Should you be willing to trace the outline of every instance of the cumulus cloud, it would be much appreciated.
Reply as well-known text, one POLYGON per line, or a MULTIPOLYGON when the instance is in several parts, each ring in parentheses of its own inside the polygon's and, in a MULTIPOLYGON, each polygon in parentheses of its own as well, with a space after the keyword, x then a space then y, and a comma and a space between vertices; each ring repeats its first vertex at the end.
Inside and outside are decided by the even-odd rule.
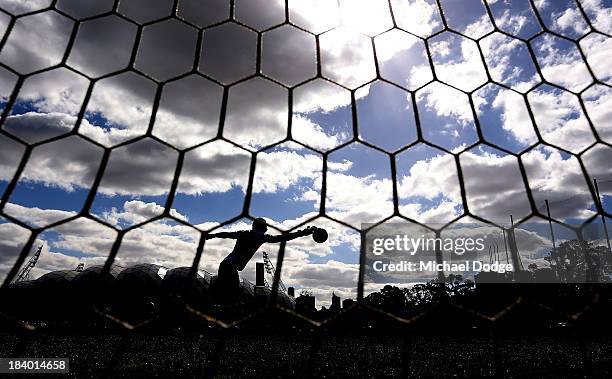
POLYGON ((48 11, 43 13, 34 14, 17 20, 0 55, 0 61, 14 68, 21 73, 25 74, 58 64, 61 60, 66 49, 73 25, 72 21, 55 12, 48 11))
POLYGON ((537 60, 544 78, 571 91, 578 92, 585 88, 592 82, 592 78, 576 46, 570 42, 551 35, 547 34, 537 38, 533 43, 535 49, 537 60))
POLYGON ((87 188, 91 185, 98 170, 102 154, 102 150, 80 138, 73 136, 51 143, 42 145, 34 149, 22 174, 20 181, 40 183, 46 186, 58 187, 70 192, 78 188, 87 188))
POLYGON ((520 173, 517 158, 510 156, 488 151, 471 150, 462 154, 460 160, 464 177, 464 184, 466 189, 468 205, 471 212, 493 222, 506 222, 511 214, 517 219, 525 217, 530 213, 530 207, 520 173))
POLYGON ((511 32, 514 35, 518 35, 529 22, 528 18, 522 14, 515 14, 510 12, 510 9, 505 9, 502 14, 498 17, 496 17, 496 22, 499 27, 503 30, 511 32))
POLYGON ((254 181, 254 192, 273 193, 285 190, 291 186, 296 184, 303 179, 319 180, 321 176, 323 162, 320 156, 303 151, 299 151, 296 145, 288 145, 289 149, 276 149, 270 152, 266 152, 258 155, 258 158, 254 181))
POLYGON ((583 113, 577 98, 568 92, 559 90, 555 88, 547 86, 543 86, 528 94, 528 100, 532 108, 535 120, 538 128, 543 138, 548 142, 573 152, 579 152, 594 142, 594 137, 591 132, 587 121, 583 113))
MULTIPOLYGON (((145 202, 138 200, 131 200, 124 202, 122 209, 120 209, 113 207, 102 212, 100 218, 114 226, 118 226, 122 223, 126 223, 132 225, 151 219, 163 213, 165 209, 163 206, 153 202, 145 202)), ((188 221, 187 216, 181 214, 174 209, 170 209, 170 215, 184 221, 188 221)))
POLYGON ((340 0, 340 8, 342 24, 361 33, 371 36, 379 34, 393 27, 388 1, 384 0, 340 0))
POLYGON ((489 17, 488 14, 484 13, 477 19, 473 22, 467 25, 463 30, 464 34, 475 39, 478 39, 489 33, 493 30, 493 26, 489 17))
POLYGON ((7 119, 4 125, 5 130, 25 141, 30 143, 42 141, 54 137, 69 133, 73 128, 76 121, 76 117, 63 113, 54 112, 45 114, 34 112, 28 112, 23 114, 11 116, 7 119))
POLYGON ((541 80, 535 68, 528 53, 527 48, 521 41, 509 37, 500 33, 494 33, 481 41, 482 50, 491 75, 494 80, 510 86, 518 91, 525 92, 531 88, 541 80))
POLYGON ((229 94, 228 105, 223 134, 227 138, 240 144, 254 149, 271 144, 285 138, 287 134, 288 104, 288 95, 287 90, 267 80, 260 78, 255 78, 232 87, 229 94))
POLYGON ((109 196, 120 195, 142 195, 157 196, 167 194, 174 176, 178 156, 177 152, 151 139, 145 139, 113 150, 110 157, 98 192, 109 196))
POLYGON ((596 77, 600 80, 612 84, 612 65, 609 64, 612 62, 612 39, 601 34, 597 33, 591 33, 580 41, 580 45, 583 49, 590 67, 593 71, 596 77))
POLYGON ((163 90, 160 107, 157 111, 153 133, 157 136, 178 148, 186 148, 213 138, 217 135, 220 118, 221 103, 223 91, 221 87, 208 80, 198 76, 190 76, 166 85, 163 90))
POLYGON ((433 73, 431 69, 423 41, 407 33, 395 29, 376 37, 375 41, 375 45, 379 67, 382 76, 407 89, 413 90, 433 80, 433 73))
POLYGON ((315 38, 310 34, 288 25, 285 25, 272 31, 265 33, 262 42, 263 49, 261 58, 262 62, 262 73, 279 81, 287 85, 292 86, 311 78, 315 77, 317 73, 315 38), (296 46, 301 46, 297 50, 296 46))
POLYGON ((534 129, 524 98, 515 92, 498 87, 488 85, 474 94, 474 101, 478 115, 480 117, 486 114, 483 109, 485 105, 490 105, 492 109, 500 111, 500 119, 502 128, 507 131, 520 143, 524 145, 531 145, 537 141, 537 136, 534 129))
POLYGON ((374 222, 378 221, 392 214, 393 210, 393 200, 392 183, 390 179, 386 178, 379 178, 375 175, 363 176, 354 176, 340 172, 328 172, 327 177, 327 213, 332 216, 358 227, 363 223, 374 222), (351 189, 349 194, 347 189, 351 189))
POLYGON ((137 26, 116 16, 112 15, 88 21, 80 25, 78 33, 67 62, 70 66, 91 77, 97 77, 117 71, 127 66, 130 58, 136 34, 137 26))
POLYGON ((22 228, 17 225, 8 222, 4 219, 0 218, 0 251, 3 251, 0 255, 0 284, 4 281, 6 276, 13 266, 17 258, 30 235, 30 232, 26 229, 22 228))
POLYGON ((462 125, 466 125, 473 122, 473 114, 467 97, 459 91, 451 87, 445 85, 438 82, 434 82, 417 93, 417 103, 422 103, 428 108, 434 111, 437 116, 442 117, 449 117, 457 121, 462 125))
POLYGON ((110 77, 96 82, 90 99, 87 105, 85 119, 89 122, 81 126, 80 133, 89 137, 105 145, 110 146, 142 134, 147 130, 151 116, 153 99, 155 92, 155 83, 133 72, 128 72, 119 75, 110 77))
POLYGON ((4 10, 8 11, 15 15, 31 12, 43 9, 47 7, 51 4, 51 0, 31 0, 27 1, 15 0, 2 0, 0 4, 4 10))
POLYGON ((442 27, 442 22, 440 17, 440 13, 434 1, 430 0, 392 0, 391 3, 396 22, 398 26, 419 36, 425 38, 429 36, 442 27))
POLYGON ((447 32, 431 39, 430 45, 435 72, 440 80, 465 91, 471 91, 487 81, 486 73, 479 52, 478 47, 475 42, 458 35, 447 32))
POLYGON ((337 2, 330 2, 326 0, 289 0, 288 6, 289 10, 289 17, 292 22, 305 28, 313 33, 318 34, 330 29, 338 25, 340 20, 339 8, 337 2))
POLYGON ((603 0, 581 0, 581 3, 588 15, 592 24, 594 25, 597 30, 610 34, 612 33, 612 7, 606 6, 603 0))
MULTIPOLYGON (((317 79, 299 87, 293 92, 293 104, 292 137, 296 140, 318 149, 328 150, 350 139, 352 132, 350 109, 351 96, 348 91, 336 85, 321 79, 317 79)), ((363 91, 359 91, 354 95, 358 98, 367 94, 370 86, 366 86, 363 91)))
POLYGON ((594 85, 582 94, 587 114, 588 114, 600 137, 607 140, 608 142, 612 141, 612 124, 608 121, 612 119, 612 88, 601 85, 594 85))
MULTIPOLYGON (((456 207, 462 207, 462 202, 455 160, 450 154, 438 154, 430 158, 419 160, 406 170, 406 175, 400 174, 398 181, 398 194, 402 203, 399 211, 406 216, 416 220, 431 223, 440 223, 447 222, 458 215, 456 207), (435 202, 433 206, 428 208, 423 205, 422 199, 435 202)), ((400 170, 404 172, 404 168, 400 166, 400 170)))
POLYGON ((563 156, 559 151, 549 148, 540 148, 531 151, 524 156, 523 160, 528 177, 531 190, 539 210, 545 214, 544 202, 547 198, 551 205, 551 215, 559 219, 564 219, 568 217, 583 218, 593 214, 589 209, 593 204, 585 178, 575 157, 571 156, 563 156))
POLYGON ((238 188, 245 189, 248 182, 251 158, 250 154, 227 143, 222 141, 216 141, 187 153, 184 163, 178 188, 178 192, 190 195, 197 195, 205 193, 215 193, 226 192, 234 188, 238 188))
POLYGON ((555 12, 551 15, 551 19, 553 19, 553 26, 563 31, 569 30, 572 31, 578 35, 582 35, 588 32, 590 29, 588 25, 583 18, 581 13, 578 8, 571 6, 562 11, 555 12))
POLYGON ((44 227, 56 222, 69 218, 77 214, 75 213, 77 212, 49 209, 43 209, 36 207, 26 207, 21 205, 10 203, 6 203, 4 210, 6 214, 33 226, 40 227, 44 227))
POLYGON ((25 147, 12 140, 7 137, 0 135, 0 181, 8 181, 12 180, 13 176, 20 161, 23 153, 25 151, 25 147))
POLYGON ((353 89, 375 78, 376 76, 373 51, 370 40, 366 37, 355 32, 347 28, 341 27, 321 35, 320 40, 321 58, 322 72, 324 76, 336 82, 349 88, 353 89))

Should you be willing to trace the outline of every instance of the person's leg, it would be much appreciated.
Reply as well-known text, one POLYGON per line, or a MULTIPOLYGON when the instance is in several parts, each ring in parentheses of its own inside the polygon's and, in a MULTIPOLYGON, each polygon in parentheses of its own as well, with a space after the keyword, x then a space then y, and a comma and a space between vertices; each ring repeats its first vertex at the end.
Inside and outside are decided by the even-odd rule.
POLYGON ((239 279, 238 272, 235 266, 227 261, 222 261, 219 267, 216 284, 217 292, 219 299, 225 302, 232 302, 237 295, 239 286, 239 279))

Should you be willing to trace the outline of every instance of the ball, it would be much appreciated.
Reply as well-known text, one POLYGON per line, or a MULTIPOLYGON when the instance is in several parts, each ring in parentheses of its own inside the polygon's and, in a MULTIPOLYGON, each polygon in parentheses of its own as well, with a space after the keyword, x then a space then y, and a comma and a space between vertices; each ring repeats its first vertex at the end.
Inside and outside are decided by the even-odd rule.
POLYGON ((313 240, 318 243, 322 243, 326 241, 328 238, 328 234, 326 230, 322 228, 316 228, 313 234, 312 235, 313 240))

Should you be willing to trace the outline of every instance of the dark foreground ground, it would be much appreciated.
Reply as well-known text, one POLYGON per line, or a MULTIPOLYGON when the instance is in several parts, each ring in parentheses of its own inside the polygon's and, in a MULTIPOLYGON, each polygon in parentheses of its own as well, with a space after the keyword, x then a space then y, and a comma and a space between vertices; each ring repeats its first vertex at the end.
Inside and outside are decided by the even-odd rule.
POLYGON ((506 336, 497 338, 496 342, 488 337, 445 336, 419 337, 367 334, 322 334, 318 339, 314 334, 303 332, 279 334, 248 332, 232 332, 226 336, 224 344, 217 344, 221 337, 218 333, 202 331, 195 333, 176 330, 161 332, 140 332, 127 335, 113 332, 92 334, 40 333, 26 337, 12 333, 0 333, 0 357, 9 357, 19 350, 22 357, 70 357, 71 377, 223 377, 336 377, 340 376, 367 377, 433 376, 440 377, 489 377, 493 376, 516 377, 612 377, 612 337, 590 337, 583 340, 570 336, 536 336, 526 337, 506 336))

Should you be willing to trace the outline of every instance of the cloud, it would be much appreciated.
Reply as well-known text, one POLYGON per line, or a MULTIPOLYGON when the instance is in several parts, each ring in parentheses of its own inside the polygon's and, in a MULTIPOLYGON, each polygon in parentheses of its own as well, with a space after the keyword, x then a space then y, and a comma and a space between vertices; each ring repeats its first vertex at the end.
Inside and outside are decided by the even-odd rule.
POLYGON ((285 1, 281 0, 236 0, 235 11, 237 20, 242 22, 258 30, 263 30, 282 23, 285 21, 285 1))
POLYGON ((582 156, 582 160, 590 177, 597 180, 601 195, 612 196, 612 174, 609 169, 609 163, 612 158, 612 148, 601 144, 598 144, 590 149, 582 156))
POLYGON ((519 91, 524 92, 530 89, 541 80, 534 67, 526 47, 523 42, 509 37, 500 33, 494 33, 481 41, 482 50, 491 75, 493 80, 506 84, 519 91))
POLYGON ((548 142, 573 152, 579 152, 595 141, 591 132, 587 121, 583 113, 577 98, 573 94, 544 85, 528 94, 528 100, 531 106, 537 126, 544 140, 548 142))
POLYGON ((582 94, 587 114, 588 114, 600 137, 607 140, 608 142, 612 141, 612 124, 608 121, 612 119, 612 89, 608 87, 599 84, 591 87, 582 94))
POLYGON ((597 30, 610 34, 612 33, 612 7, 606 6, 603 0, 581 0, 581 5, 585 10, 589 17, 591 22, 597 30))
POLYGON ((175 19, 170 19, 148 26, 143 30, 138 48, 138 54, 135 63, 135 68, 160 81, 165 81, 173 78, 190 71, 193 67, 197 41, 197 30, 186 24, 175 19))
POLYGON ((479 118, 487 115, 483 109, 483 106, 489 104, 491 108, 500 112, 500 119, 502 128, 507 131, 520 143, 524 145, 531 145, 537 141, 537 136, 534 129, 524 98, 515 92, 491 85, 487 85, 473 95, 473 98, 479 118))
POLYGON ((404 215, 416 220, 431 223, 440 223, 447 222, 458 215, 456 207, 462 207, 462 202, 455 161, 451 155, 445 154, 438 154, 430 158, 419 160, 406 170, 400 166, 400 173, 398 177, 398 193, 400 200, 400 212, 404 215), (428 208, 424 206, 423 200, 434 201, 434 205, 428 208))
MULTIPOLYGON (((463 31, 464 34, 475 39, 478 39, 489 33, 493 31, 493 26, 489 17, 485 12, 484 14, 472 23, 466 26, 463 31)), ((484 9, 481 10, 484 11, 484 9)))
POLYGON ((262 73, 279 81, 287 85, 292 86, 311 78, 315 77, 317 73, 315 38, 311 35, 287 24, 265 34, 262 41, 263 50, 261 59, 262 61, 262 73), (297 50, 295 46, 301 46, 297 50))
POLYGON ((202 77, 193 75, 168 84, 163 89, 160 107, 157 111, 153 133, 157 136, 178 148, 186 148, 213 138, 217 135, 220 118, 220 114, 223 91, 221 87, 202 77))
POLYGON ((20 161, 25 148, 7 137, 0 135, 0 181, 11 181, 20 161))
MULTIPOLYGON (((132 200, 124 202, 123 209, 112 208, 103 212, 100 216, 103 220, 115 226, 118 226, 122 223, 126 223, 132 225, 151 219, 163 213, 165 209, 163 206, 153 202, 145 202, 138 200, 132 200)), ((170 215, 184 221, 188 221, 187 216, 183 215, 174 209, 170 209, 170 215)))
POLYGON ((496 17, 496 22, 499 27, 503 30, 509 31, 512 35, 519 35, 520 31, 528 24, 529 20, 525 15, 519 14, 511 14, 510 9, 505 9, 500 17, 496 17))
POLYGON ((52 0, 31 0, 27 1, 17 0, 2 0, 2 8, 7 11, 15 15, 18 15, 43 9, 47 7, 51 4, 52 0))
POLYGON ((399 27, 415 34, 421 37, 425 38, 429 36, 435 31, 441 29, 442 25, 438 8, 434 1, 428 0, 413 0, 409 1, 399 0, 392 0, 391 3, 396 21, 399 27))
POLYGON ((46 186, 60 188, 70 192, 78 188, 87 188, 91 186, 98 169, 102 155, 102 150, 76 136, 72 136, 52 143, 42 145, 34 149, 22 174, 20 181, 40 183, 46 186))
POLYGON ((326 150, 331 149, 346 141, 350 138, 347 134, 342 132, 335 134, 328 134, 319 124, 315 123, 308 118, 299 115, 295 115, 292 124, 292 135, 295 139, 315 148, 326 150))
POLYGON ((609 63, 612 62, 612 39, 601 34, 597 33, 591 33, 580 41, 580 45, 583 49, 588 63, 597 78, 609 84, 612 84, 612 65, 609 63))
POLYGON ((0 250, 3 254, 0 254, 0 284, 4 281, 5 277, 12 268, 17 258, 30 235, 29 231, 5 220, 0 217, 0 250))
POLYGON ((142 195, 157 196, 166 194, 170 189, 171 183, 174 177, 178 156, 177 152, 151 139, 145 139, 113 150, 110 157, 98 192, 108 196, 121 195, 142 195))
POLYGON ((117 71, 127 66, 131 55, 136 35, 137 26, 116 16, 112 15, 88 21, 80 24, 78 33, 67 62, 70 66, 91 77, 97 77, 117 71))
POLYGON ((582 218, 592 215, 592 211, 588 210, 593 204, 585 178, 575 157, 571 156, 565 157, 559 151, 549 148, 540 148, 531 151, 523 156, 523 160, 528 177, 531 190, 540 212, 545 214, 544 200, 548 199, 551 206, 551 215, 559 219, 563 219, 567 217, 575 217, 582 218))
POLYGON ((433 75, 423 41, 409 34, 397 29, 393 29, 375 38, 375 45, 381 76, 409 90, 413 90, 433 80, 433 75))
POLYGON ((313 33, 318 34, 330 29, 338 25, 340 20, 339 8, 337 2, 330 2, 326 0, 289 0, 288 6, 289 10, 289 17, 292 22, 305 28, 313 33))
POLYGON ((445 33, 435 37, 431 40, 430 45, 435 71, 440 81, 447 83, 465 91, 471 91, 487 81, 486 73, 479 52, 478 47, 475 42, 466 38, 450 32, 443 32, 445 33), (448 49, 452 46, 452 50, 448 49))
POLYGON ((322 74, 333 81, 352 89, 356 88, 375 78, 376 76, 373 51, 370 40, 366 37, 344 27, 339 27, 320 36, 320 41, 322 74))
POLYGON ((358 227, 363 223, 374 222, 378 221, 392 214, 393 210, 393 200, 392 183, 390 179, 384 178, 378 178, 374 175, 364 176, 354 176, 344 173, 331 171, 327 173, 327 204, 326 213, 333 217, 335 217, 358 227))
POLYGON ((557 12, 552 13, 551 18, 553 20, 553 25, 563 31, 570 30, 574 31, 576 34, 581 35, 587 33, 590 29, 588 25, 584 20, 579 10, 575 7, 570 6, 563 11, 557 12))
POLYGON ((36 207, 27 207, 20 205, 11 203, 7 203, 4 209, 4 213, 17 219, 37 227, 43 227, 76 215, 77 212, 49 209, 43 209, 36 207))
POLYGON ((0 61, 14 68, 21 73, 25 74, 55 65, 60 63, 67 46, 69 37, 73 26, 73 22, 55 12, 47 11, 18 19, 15 24, 0 54, 0 61))
POLYGON ((322 174, 323 160, 319 155, 311 154, 295 145, 287 145, 288 149, 275 150, 259 154, 258 157, 253 189, 255 193, 276 193, 288 189, 304 179, 309 179, 313 181, 319 180, 322 174))
POLYGON ((435 111, 436 115, 440 117, 449 117, 459 122, 464 126, 473 123, 473 114, 467 97, 459 91, 453 88, 438 82, 434 82, 418 92, 416 98, 418 104, 422 103, 428 108, 435 111))
POLYGON ((544 34, 533 41, 533 45, 536 53, 536 57, 541 69, 542 74, 544 78, 571 91, 579 92, 593 82, 591 76, 576 46, 570 42, 548 34, 544 34))
POLYGON ((267 80, 260 78, 254 78, 230 88, 224 130, 223 134, 227 138, 234 141, 243 146, 255 149, 267 145, 285 138, 287 134, 288 104, 288 95, 287 90, 267 80))
POLYGON ((216 193, 227 192, 234 188, 240 188, 244 190, 248 182, 251 157, 248 153, 235 147, 224 141, 216 141, 187 153, 184 163, 178 188, 178 192, 190 195, 198 195, 206 193, 216 193))
POLYGON ((81 125, 80 133, 108 146, 122 142, 130 138, 144 134, 149 124, 152 110, 152 105, 155 92, 155 83, 133 72, 128 72, 122 74, 103 79, 95 84, 91 97, 87 105, 85 117, 89 123, 81 125))
POLYGON ((506 223, 511 213, 517 220, 526 216, 530 213, 530 207, 520 173, 517 159, 513 156, 500 154, 496 152, 473 150, 463 153, 460 157, 460 162, 463 172, 469 210, 475 214, 493 222, 506 223))
POLYGON ((6 121, 3 128, 8 132, 27 142, 39 142, 50 138, 69 133, 73 128, 77 118, 68 114, 55 112, 47 113, 28 112, 20 115, 9 116, 6 121))
POLYGON ((342 24, 352 29, 369 36, 374 36, 392 28, 393 24, 389 8, 389 4, 387 0, 339 0, 342 24))

